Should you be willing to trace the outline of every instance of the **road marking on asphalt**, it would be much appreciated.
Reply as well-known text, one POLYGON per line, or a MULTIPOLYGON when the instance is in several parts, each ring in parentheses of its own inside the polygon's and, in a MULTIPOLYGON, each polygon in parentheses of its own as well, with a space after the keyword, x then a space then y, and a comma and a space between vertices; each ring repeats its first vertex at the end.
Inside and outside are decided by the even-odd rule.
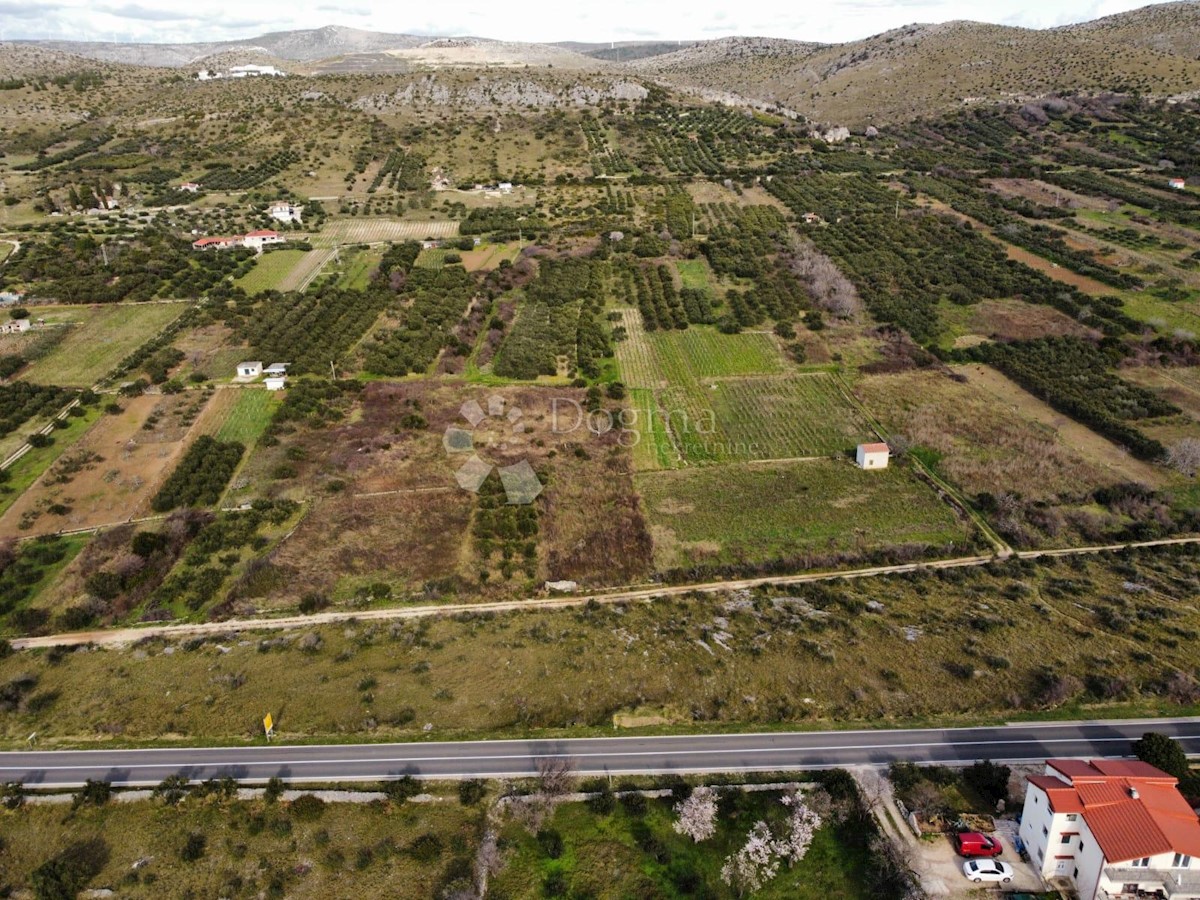
MULTIPOLYGON (((558 759, 565 756, 574 759, 641 757, 670 755, 677 756, 700 756, 746 754, 823 753, 890 750, 897 749, 991 747, 1076 743, 1097 744, 1133 741, 1129 736, 1110 737, 1075 737, 989 741, 905 743, 821 746, 728 748, 592 752, 576 753, 543 753, 488 755, 336 758, 328 759, 287 758, 249 761, 234 760, 178 763, 182 768, 239 767, 380 764, 402 764, 448 762, 479 763, 492 761, 558 759)), ((95 763, 59 766, 0 766, 0 771, 68 771, 95 767, 95 763)), ((156 763, 112 764, 108 768, 126 770, 160 768, 171 765, 171 760, 156 763)))

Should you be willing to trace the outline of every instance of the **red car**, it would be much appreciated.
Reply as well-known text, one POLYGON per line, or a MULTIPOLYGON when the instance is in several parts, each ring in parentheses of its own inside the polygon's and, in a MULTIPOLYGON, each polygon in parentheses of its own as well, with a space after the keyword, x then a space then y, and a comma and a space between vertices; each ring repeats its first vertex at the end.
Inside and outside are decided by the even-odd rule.
POLYGON ((990 858, 1001 855, 1003 848, 998 838, 975 832, 963 832, 954 834, 954 841, 957 852, 962 856, 968 858, 975 858, 979 857, 990 858))

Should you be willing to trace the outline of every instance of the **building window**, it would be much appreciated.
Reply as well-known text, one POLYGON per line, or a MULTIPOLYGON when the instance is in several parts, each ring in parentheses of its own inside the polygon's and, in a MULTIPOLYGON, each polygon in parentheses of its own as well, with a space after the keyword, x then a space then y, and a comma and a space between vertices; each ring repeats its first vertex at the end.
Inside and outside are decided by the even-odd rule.
POLYGON ((1061 838, 1061 844, 1070 844, 1072 839, 1072 835, 1068 834, 1064 834, 1061 838))
POLYGON ((1130 864, 1131 867, 1138 868, 1148 868, 1150 863, 1150 858, 1144 856, 1144 858, 1133 860, 1130 864))
POLYGON ((1039 861, 1043 860, 1044 858, 1044 851, 1041 847, 1038 850, 1038 855, 1039 861))
POLYGON ((1066 821, 1071 822, 1075 822, 1078 818, 1077 814, 1066 814, 1066 821))
POLYGON ((1173 868, 1189 868, 1192 858, 1190 855, 1175 853, 1172 865, 1173 868))
POLYGON ((1043 826, 1043 836, 1047 836, 1048 834, 1048 828, 1047 826, 1043 826))
POLYGON ((1079 871, 1078 867, 1076 867, 1073 872, 1073 878, 1078 881, 1079 871))

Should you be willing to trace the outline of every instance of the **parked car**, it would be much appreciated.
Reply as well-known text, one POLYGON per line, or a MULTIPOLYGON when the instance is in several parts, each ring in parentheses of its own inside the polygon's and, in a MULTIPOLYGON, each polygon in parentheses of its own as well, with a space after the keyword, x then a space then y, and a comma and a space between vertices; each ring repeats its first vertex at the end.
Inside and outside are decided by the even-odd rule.
POLYGON ((1011 882, 1014 872, 1012 866, 1006 863, 990 859, 981 860, 976 858, 963 864, 963 871, 965 876, 976 883, 983 882, 1011 882))
POLYGON ((960 856, 971 858, 989 858, 999 856, 1003 851, 1003 847, 997 838, 977 832, 961 832, 954 835, 955 847, 960 856))

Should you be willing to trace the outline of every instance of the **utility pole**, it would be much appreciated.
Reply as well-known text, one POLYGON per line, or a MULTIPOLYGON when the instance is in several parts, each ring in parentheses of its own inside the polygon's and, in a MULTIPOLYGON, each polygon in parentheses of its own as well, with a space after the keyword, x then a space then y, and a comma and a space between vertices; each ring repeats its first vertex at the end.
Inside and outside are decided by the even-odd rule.
POLYGON ((895 219, 899 219, 899 197, 896 201, 895 212, 895 219))
POLYGON ((336 371, 334 361, 331 360, 330 364, 331 368, 331 375, 332 379, 336 381, 336 371))
POLYGON ((104 262, 104 266, 108 268, 109 262, 107 255, 106 245, 102 243, 101 246, 102 254, 104 262))

